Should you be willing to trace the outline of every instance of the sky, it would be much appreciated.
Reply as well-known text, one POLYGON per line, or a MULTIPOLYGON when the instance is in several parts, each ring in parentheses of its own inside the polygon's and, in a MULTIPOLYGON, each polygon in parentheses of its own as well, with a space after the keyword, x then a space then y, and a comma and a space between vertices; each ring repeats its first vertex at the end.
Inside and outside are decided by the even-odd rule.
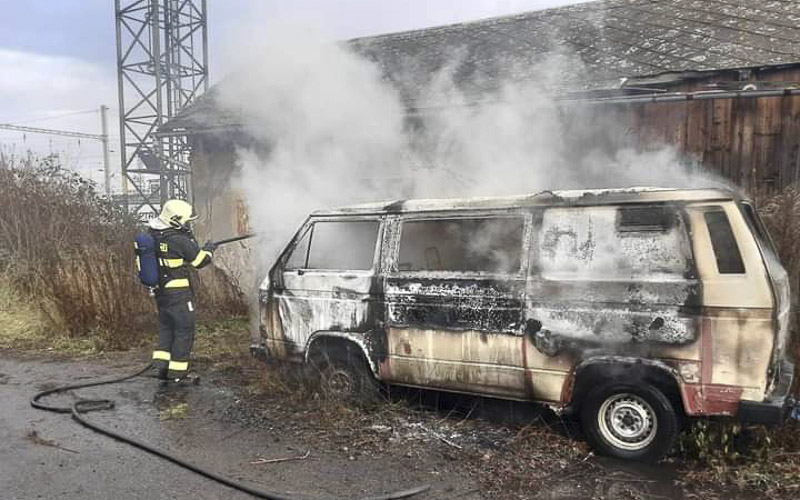
MULTIPOLYGON (((0 69, 0 123, 100 134, 99 105, 108 105, 112 164, 112 187, 119 188, 119 127, 117 109, 116 44, 113 0, 0 0, 0 69)), ((212 84, 230 71, 230 62, 225 55, 239 35, 237 28, 258 18, 270 24, 286 21, 294 26, 307 21, 309 26, 322 26, 332 38, 343 39, 434 26, 577 3, 577 0, 208 0, 209 64, 212 84)), ((41 154, 58 153, 65 165, 102 184, 102 152, 100 144, 95 141, 0 130, 0 149, 6 153, 21 154, 28 150, 41 154)), ((132 0, 122 0, 123 6, 132 0)))

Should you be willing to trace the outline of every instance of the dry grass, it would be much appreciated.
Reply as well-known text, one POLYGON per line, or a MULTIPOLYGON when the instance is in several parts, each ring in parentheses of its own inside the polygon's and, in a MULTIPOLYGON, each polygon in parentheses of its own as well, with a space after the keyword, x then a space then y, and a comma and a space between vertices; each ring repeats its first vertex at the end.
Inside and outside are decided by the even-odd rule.
POLYGON ((188 404, 184 402, 180 402, 168 406, 159 412, 159 420, 178 420, 186 418, 190 412, 190 408, 188 404))
POLYGON ((0 165, 0 250, 0 269, 5 278, 21 293, 33 299, 48 321, 50 330, 74 339, 92 337, 103 342, 106 348, 126 347, 142 333, 149 300, 144 290, 137 284, 133 270, 133 250, 131 242, 136 230, 136 221, 115 205, 99 196, 91 183, 60 167, 55 156, 0 165))
POLYGON ((0 348, 7 348, 28 345, 39 345, 46 336, 47 322, 40 310, 33 304, 18 293, 7 280, 0 277, 0 326, 0 348))
POLYGON ((193 358, 198 362, 215 369, 234 368, 251 359, 249 352, 249 319, 245 316, 237 316, 223 319, 208 319, 198 322, 193 351, 193 358))
POLYGON ((53 330, 52 325, 39 306, 38 302, 30 297, 26 297, 13 287, 6 277, 0 275, 0 339, 0 349, 10 349, 36 351, 45 350, 70 355, 82 355, 91 354, 99 351, 102 343, 102 335, 77 338, 53 330))
POLYGON ((759 203, 759 212, 765 223, 776 245, 781 261, 789 273, 794 291, 800 283, 800 186, 794 185, 773 196, 766 198, 759 203))

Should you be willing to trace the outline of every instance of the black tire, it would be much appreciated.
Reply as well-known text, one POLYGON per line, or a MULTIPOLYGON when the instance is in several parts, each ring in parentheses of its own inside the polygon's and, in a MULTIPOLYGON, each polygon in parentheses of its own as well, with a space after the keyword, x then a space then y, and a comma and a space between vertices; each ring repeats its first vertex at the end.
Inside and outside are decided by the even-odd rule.
POLYGON ((679 421, 673 404, 659 389, 644 382, 633 384, 617 381, 611 381, 588 393, 581 406, 580 414, 582 427, 589 443, 594 450, 600 454, 626 460, 649 462, 656 462, 670 451, 679 433, 679 421))
POLYGON ((318 352, 309 357, 309 363, 313 378, 323 397, 339 400, 345 400, 357 403, 368 404, 377 402, 380 398, 380 385, 373 375, 366 361, 360 353, 355 353, 353 349, 347 349, 343 352, 318 352))

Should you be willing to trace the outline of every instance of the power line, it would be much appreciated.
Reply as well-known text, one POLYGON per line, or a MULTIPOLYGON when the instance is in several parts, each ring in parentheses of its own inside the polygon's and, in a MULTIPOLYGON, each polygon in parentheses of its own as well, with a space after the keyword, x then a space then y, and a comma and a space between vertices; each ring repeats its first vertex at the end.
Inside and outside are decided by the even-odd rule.
POLYGON ((0 123, 0 129, 23 132, 30 133, 37 133, 51 135, 89 139, 101 141, 106 141, 106 135, 92 134, 80 132, 38 128, 30 127, 5 123, 0 123))
POLYGON ((98 113, 98 109, 87 109, 83 110, 79 110, 42 116, 22 118, 5 119, 16 124, 37 122, 50 120, 73 116, 98 113))
MULTIPOLYGON (((105 185, 106 193, 110 196, 111 192, 110 187, 109 138, 107 124, 107 106, 102 105, 99 109, 101 120, 102 134, 92 134, 80 132, 50 129, 38 128, 5 123, 0 123, 0 129, 16 131, 27 133, 33 133, 44 134, 52 136, 62 136, 83 139, 97 140, 102 144, 103 152, 103 159, 105 174, 105 185)), ((51 139, 50 144, 51 152, 53 144, 51 139)))
POLYGON ((23 120, 13 120, 14 122, 19 123, 31 123, 58 119, 66 117, 91 114, 96 114, 99 112, 96 108, 95 110, 91 110, 79 111, 48 116, 47 117, 35 118, 23 120))

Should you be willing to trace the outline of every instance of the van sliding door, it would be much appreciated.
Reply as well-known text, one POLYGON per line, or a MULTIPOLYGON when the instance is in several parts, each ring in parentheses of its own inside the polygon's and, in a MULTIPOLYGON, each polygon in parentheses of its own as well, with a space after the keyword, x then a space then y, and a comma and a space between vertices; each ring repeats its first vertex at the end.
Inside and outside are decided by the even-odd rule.
POLYGON ((529 319, 535 326, 527 337, 526 358, 534 400, 561 402, 571 370, 586 358, 607 356, 652 357, 691 357, 696 336, 699 284, 693 271, 691 244, 682 210, 679 206, 632 204, 619 206, 553 207, 543 211, 540 230, 533 236, 533 259, 527 297, 529 319))
POLYGON ((527 243, 530 230, 530 215, 526 213, 515 214, 438 217, 410 217, 398 222, 399 235, 394 237, 391 263, 385 285, 388 357, 382 366, 382 378, 395 383, 417 386, 430 386, 455 391, 523 398, 525 393, 520 347, 527 261, 527 243))

